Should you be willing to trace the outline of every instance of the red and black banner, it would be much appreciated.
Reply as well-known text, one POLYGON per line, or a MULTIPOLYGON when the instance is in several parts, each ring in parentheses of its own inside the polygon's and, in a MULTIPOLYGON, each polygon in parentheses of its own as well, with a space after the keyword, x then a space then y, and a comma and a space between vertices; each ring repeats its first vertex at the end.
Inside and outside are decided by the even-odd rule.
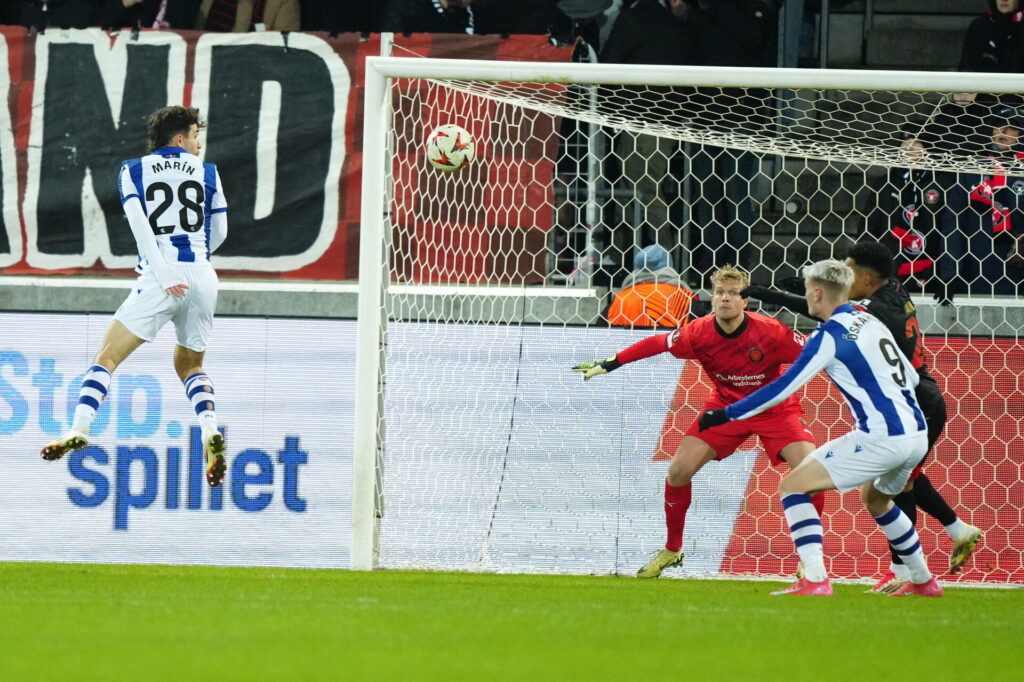
MULTIPOLYGON (((357 277, 364 59, 380 53, 380 37, 291 33, 210 34, 170 31, 110 34, 96 29, 29 33, 18 27, 0 27, 0 99, 9 105, 0 109, 0 268, 5 273, 125 273, 136 263, 136 248, 119 204, 115 180, 122 160, 145 154, 146 116, 168 103, 199 107, 209 126, 204 135, 205 157, 219 166, 230 206, 228 239, 218 252, 217 269, 224 275, 343 280, 357 277)), ((566 61, 572 51, 550 47, 542 37, 450 36, 397 37, 395 54, 405 56, 566 61)))

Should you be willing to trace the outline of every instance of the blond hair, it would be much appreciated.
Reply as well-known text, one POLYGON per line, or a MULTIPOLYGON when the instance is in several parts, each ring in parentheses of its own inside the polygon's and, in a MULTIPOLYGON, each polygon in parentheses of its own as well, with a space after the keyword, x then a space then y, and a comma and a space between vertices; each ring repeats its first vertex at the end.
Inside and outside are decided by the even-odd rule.
POLYGON ((841 261, 829 259, 816 262, 803 268, 803 274, 804 278, 821 286, 829 295, 831 299, 838 301, 846 299, 854 281, 855 276, 851 268, 841 261))
POLYGON ((717 270, 711 275, 710 280, 713 288, 719 283, 724 280, 734 280, 739 282, 741 290, 749 286, 750 282, 749 275, 742 270, 731 265, 726 265, 717 270))

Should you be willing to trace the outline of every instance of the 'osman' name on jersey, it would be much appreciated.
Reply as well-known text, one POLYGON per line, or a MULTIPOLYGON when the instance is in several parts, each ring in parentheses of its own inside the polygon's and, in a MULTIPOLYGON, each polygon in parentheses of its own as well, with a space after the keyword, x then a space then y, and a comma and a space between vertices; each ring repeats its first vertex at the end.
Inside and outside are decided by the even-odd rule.
POLYGON ((163 162, 157 162, 153 164, 152 171, 155 172, 160 172, 168 170, 178 170, 193 175, 195 174, 195 170, 193 166, 179 159, 169 159, 163 162))

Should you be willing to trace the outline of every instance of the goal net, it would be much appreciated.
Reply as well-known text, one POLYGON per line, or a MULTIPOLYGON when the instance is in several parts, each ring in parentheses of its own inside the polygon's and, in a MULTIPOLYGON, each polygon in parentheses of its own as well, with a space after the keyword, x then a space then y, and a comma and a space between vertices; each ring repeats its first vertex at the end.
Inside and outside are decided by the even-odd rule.
MULTIPOLYGON (((1022 583, 1024 351, 1019 335, 1024 313, 1016 298, 1024 270, 1016 239, 1024 229, 1024 153, 1016 138, 1024 128, 1020 78, 973 74, 642 67, 374 58, 367 60, 353 526, 353 567, 607 574, 634 574, 665 541, 662 489, 668 461, 711 389, 698 364, 660 355, 584 384, 570 366, 606 357, 684 317, 707 313, 707 277, 716 267, 739 263, 759 285, 792 286, 802 264, 842 256, 860 238, 888 243, 918 308, 929 363, 947 398, 951 418, 925 472, 962 519, 985 530, 984 542, 959 580, 1022 583), (476 139, 476 159, 460 172, 442 173, 426 163, 425 142, 434 127, 453 122, 476 139), (650 319, 609 309, 624 285, 645 281, 644 267, 696 296, 673 301, 657 285, 643 290, 650 319)), ((797 562, 777 500, 779 476, 753 438, 729 458, 709 464, 697 475, 684 538, 685 564, 672 575, 788 575, 797 562)), ((886 543, 856 496, 831 493, 825 512, 825 550, 835 577, 871 578, 888 565, 886 543)), ((819 377, 801 393, 808 422, 818 444, 853 428, 838 395, 819 377)), ((945 574, 950 540, 941 524, 921 512, 921 540, 935 573, 945 574)), ((752 300, 750 305, 806 332, 814 322, 752 300)))

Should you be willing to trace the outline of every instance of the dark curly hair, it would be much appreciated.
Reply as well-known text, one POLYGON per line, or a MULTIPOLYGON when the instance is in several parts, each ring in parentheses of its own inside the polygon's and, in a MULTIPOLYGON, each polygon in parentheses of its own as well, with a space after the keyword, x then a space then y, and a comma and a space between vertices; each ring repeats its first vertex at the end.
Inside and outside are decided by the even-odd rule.
POLYGON ((150 115, 147 122, 148 142, 148 151, 152 151, 168 145, 171 140, 178 134, 187 135, 192 125, 196 125, 200 129, 205 128, 205 122, 201 120, 198 109, 179 106, 168 106, 160 109, 150 115))
POLYGON ((887 247, 879 242, 871 240, 864 240, 855 244, 847 253, 847 257, 851 259, 859 266, 870 270, 883 280, 891 278, 894 274, 895 270, 893 255, 887 247))

